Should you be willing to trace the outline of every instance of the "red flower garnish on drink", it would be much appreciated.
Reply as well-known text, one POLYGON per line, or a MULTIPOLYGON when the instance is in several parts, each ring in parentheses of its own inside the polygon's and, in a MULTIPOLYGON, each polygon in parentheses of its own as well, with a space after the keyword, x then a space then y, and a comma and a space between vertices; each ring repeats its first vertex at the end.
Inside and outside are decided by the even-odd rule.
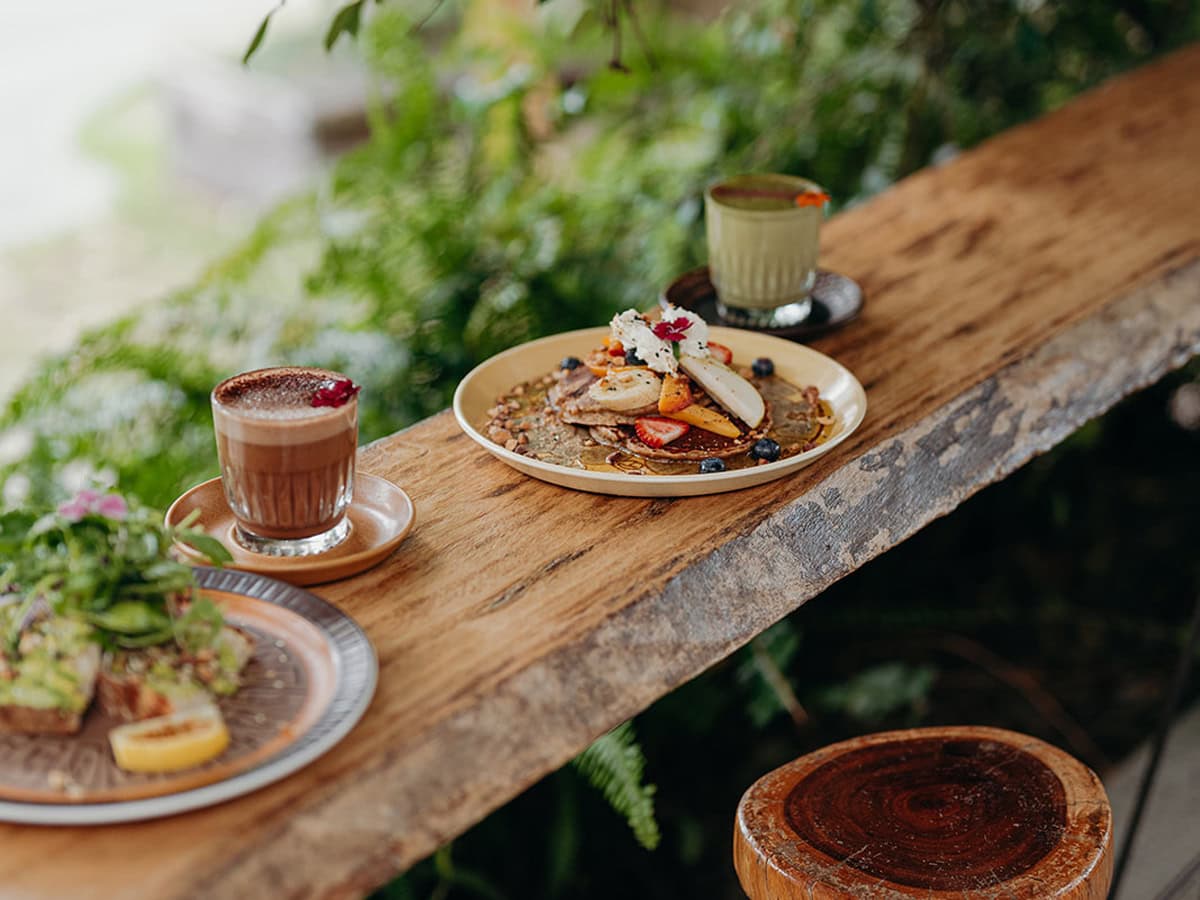
POLYGON ((314 392, 311 402, 311 407, 339 407, 345 404, 360 391, 361 387, 349 379, 329 380, 314 392))
POLYGON ((671 321, 659 321, 653 325, 652 330, 657 337, 664 341, 679 342, 687 337, 686 333, 693 322, 684 316, 671 321))

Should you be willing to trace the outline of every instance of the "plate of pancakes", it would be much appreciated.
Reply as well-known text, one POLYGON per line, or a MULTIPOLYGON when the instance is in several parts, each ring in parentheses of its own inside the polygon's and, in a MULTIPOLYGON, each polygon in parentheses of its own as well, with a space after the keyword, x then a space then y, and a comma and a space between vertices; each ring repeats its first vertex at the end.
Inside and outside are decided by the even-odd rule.
MULTIPOLYGON (((570 403, 571 397, 585 398, 590 376, 578 364, 610 337, 608 326, 556 334, 511 348, 481 363, 458 384, 452 406, 461 429, 493 457, 527 475, 566 488, 610 495, 648 497, 683 497, 739 490, 790 475, 832 451, 860 426, 868 408, 863 387, 848 369, 817 350, 770 335, 727 327, 710 327, 708 339, 733 352, 730 367, 751 378, 751 361, 768 360, 772 371, 767 379, 753 379, 768 403, 768 421, 757 429, 783 447, 776 460, 756 458, 745 450, 747 426, 724 447, 716 438, 695 444, 721 463, 705 464, 700 454, 681 449, 675 454, 651 454, 642 449, 633 428, 616 418, 609 422, 565 420, 582 418, 570 403), (819 415, 819 438, 793 442, 782 432, 789 422, 808 414, 819 415), (808 407, 802 397, 810 398, 819 393, 819 408, 808 407), (703 471, 720 465, 721 471, 703 471)), ((720 412, 720 408, 700 392, 697 399, 720 412)))

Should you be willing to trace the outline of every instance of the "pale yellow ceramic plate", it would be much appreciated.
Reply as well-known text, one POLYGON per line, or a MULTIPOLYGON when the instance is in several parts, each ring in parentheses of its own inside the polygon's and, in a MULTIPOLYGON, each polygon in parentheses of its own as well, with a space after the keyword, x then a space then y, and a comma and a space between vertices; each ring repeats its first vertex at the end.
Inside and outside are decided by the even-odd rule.
POLYGON ((836 419, 831 438, 812 450, 770 464, 712 474, 672 475, 637 475, 572 468, 529 458, 508 450, 488 439, 480 430, 497 398, 517 384, 551 373, 565 356, 582 357, 610 333, 606 326, 555 335, 512 348, 482 363, 466 376, 456 390, 453 406, 456 419, 466 434, 501 461, 532 477, 572 489, 623 496, 658 497, 692 496, 736 490, 764 483, 794 472, 832 450, 858 428, 865 415, 867 403, 863 387, 848 369, 815 350, 783 339, 744 330, 719 327, 710 328, 710 338, 731 348, 736 362, 747 362, 761 356, 773 359, 777 375, 798 386, 816 385, 832 408, 836 419))

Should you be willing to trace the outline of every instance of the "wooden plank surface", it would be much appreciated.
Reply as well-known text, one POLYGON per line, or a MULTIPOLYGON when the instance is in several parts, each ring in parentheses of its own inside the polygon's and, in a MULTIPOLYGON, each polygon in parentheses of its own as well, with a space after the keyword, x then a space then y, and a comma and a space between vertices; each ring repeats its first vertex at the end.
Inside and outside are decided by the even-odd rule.
POLYGON ((379 692, 365 720, 338 749, 297 776, 242 800, 168 820, 100 829, 0 827, 0 895, 39 896, 356 896, 400 871, 577 753, 590 740, 725 656, 821 590, 1066 436, 1085 421, 1200 350, 1200 46, 1101 87, 1047 118, 1002 135, 947 166, 917 174, 871 202, 834 218, 823 232, 823 263, 861 279, 869 300, 861 321, 814 345, 852 368, 867 389, 871 408, 863 428, 838 450, 794 477, 744 492, 676 501, 607 498, 558 489, 518 475, 478 450, 444 413, 362 450, 362 467, 401 483, 415 498, 419 524, 400 552, 379 569, 316 591, 343 606, 365 626, 382 658, 379 692))

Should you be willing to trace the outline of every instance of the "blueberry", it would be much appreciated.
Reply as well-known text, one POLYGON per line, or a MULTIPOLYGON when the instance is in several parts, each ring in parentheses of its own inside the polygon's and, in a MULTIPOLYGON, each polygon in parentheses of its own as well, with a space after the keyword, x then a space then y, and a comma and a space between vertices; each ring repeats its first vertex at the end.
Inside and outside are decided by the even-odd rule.
POLYGON ((627 349, 624 354, 625 360, 627 366, 645 366, 646 362, 636 355, 636 353, 632 350, 627 349))
POLYGON ((568 356, 561 361, 560 368, 567 370, 574 370, 583 363, 579 358, 572 356, 568 356))
POLYGON ((755 359, 752 364, 752 370, 754 375, 758 377, 768 377, 773 375, 775 370, 774 364, 771 358, 761 357, 755 359))
POLYGON ((767 438, 763 438, 756 442, 750 452, 752 458, 773 462, 779 458, 781 451, 780 445, 774 440, 767 438))
POLYGON ((702 460, 699 465, 699 472, 702 474, 709 474, 722 472, 726 470, 726 466, 724 462, 721 458, 711 457, 702 460))

